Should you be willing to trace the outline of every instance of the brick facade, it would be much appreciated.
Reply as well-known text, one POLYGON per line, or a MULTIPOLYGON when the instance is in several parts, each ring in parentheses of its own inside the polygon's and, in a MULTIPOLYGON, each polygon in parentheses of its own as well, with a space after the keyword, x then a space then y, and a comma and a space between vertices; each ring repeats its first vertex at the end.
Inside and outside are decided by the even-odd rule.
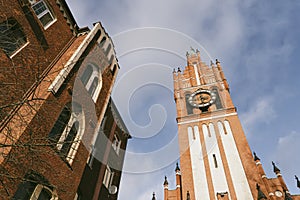
MULTIPOLYGON (((92 29, 85 28, 79 29, 64 0, 42 0, 36 1, 16 0, 6 2, 0 5, 0 18, 1 28, 8 30, 1 33, 0 57, 1 63, 0 74, 1 94, 0 103, 1 107, 0 114, 0 139, 1 143, 0 154, 0 199, 29 199, 31 195, 51 195, 55 199, 72 199, 80 197, 79 186, 81 182, 90 183, 90 179, 84 176, 91 153, 91 147, 100 134, 99 127, 114 103, 110 99, 111 92, 119 68, 112 41, 100 23, 95 23, 92 29), (26 42, 13 53, 8 52, 9 48, 5 45, 4 36, 8 36, 15 27, 23 31, 26 37, 26 42), (49 16, 41 16, 34 6, 39 5, 54 17, 52 22, 45 26, 45 20, 49 20, 49 16), (84 74, 89 67, 93 69, 86 82, 82 81, 84 74), (8 27, 8 20, 17 21, 19 26, 8 27), (62 132, 58 131, 60 127, 65 127, 62 132), (68 119, 61 123, 60 119, 68 119)), ((105 169, 108 163, 98 162, 101 167, 95 168, 98 179, 94 182, 100 189, 104 187, 108 192, 108 188, 102 185, 105 169)), ((113 178, 112 184, 118 187, 120 179, 124 153, 117 156, 120 167, 113 178)), ((118 132, 121 143, 120 149, 126 149, 127 140, 130 136, 126 127, 118 132)), ((111 131, 107 138, 105 153, 109 155, 113 152, 113 141, 115 132, 111 131)), ((115 130, 122 118, 118 115, 111 118, 108 130, 115 130)), ((100 199, 107 194, 100 190, 89 199, 100 199)), ((116 199, 117 194, 113 194, 110 199, 116 199)))

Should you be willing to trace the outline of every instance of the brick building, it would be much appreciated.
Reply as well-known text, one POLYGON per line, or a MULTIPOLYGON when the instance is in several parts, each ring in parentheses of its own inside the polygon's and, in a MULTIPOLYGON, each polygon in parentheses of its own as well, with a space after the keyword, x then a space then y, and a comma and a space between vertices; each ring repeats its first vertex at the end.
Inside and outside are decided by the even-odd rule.
POLYGON ((127 141, 130 136, 110 96, 119 68, 112 41, 99 22, 95 23, 92 29, 78 27, 65 1, 61 0, 14 0, 2 2, 0 8, 0 112, 0 199, 117 199, 118 189, 127 141))
MULTIPOLYGON (((177 112, 178 135, 180 154, 180 162, 181 170, 177 164, 175 171, 176 173, 176 189, 168 188, 170 187, 166 176, 164 183, 164 200, 185 200, 216 199, 220 200, 237 199, 248 200, 253 199, 296 200, 300 199, 300 195, 291 195, 287 187, 278 167, 273 163, 273 168, 277 178, 267 178, 260 161, 256 153, 253 156, 244 133, 234 105, 230 96, 228 84, 218 60, 209 66, 201 60, 199 51, 192 49, 187 54, 187 65, 182 72, 179 68, 173 73, 174 85, 174 96, 176 104, 177 112)), ((300 182, 296 176, 297 185, 300 189, 300 182)))

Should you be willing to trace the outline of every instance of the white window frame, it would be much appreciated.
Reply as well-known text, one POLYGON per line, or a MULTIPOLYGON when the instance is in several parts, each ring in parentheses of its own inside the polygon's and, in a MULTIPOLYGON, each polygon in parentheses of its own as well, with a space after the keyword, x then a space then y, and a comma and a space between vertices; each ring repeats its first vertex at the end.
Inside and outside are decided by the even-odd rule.
POLYGON ((51 25, 57 21, 57 20, 53 13, 49 8, 49 7, 45 1, 46 0, 33 0, 35 1, 31 1, 30 0, 31 6, 35 14, 44 28, 45 30, 51 26, 51 25), (36 10, 34 8, 35 5, 39 4, 41 3, 45 6, 46 10, 45 10, 41 13, 37 15, 35 12, 36 10), (47 14, 48 13, 49 13, 52 19, 53 20, 44 26, 41 21, 40 19, 47 14))
POLYGON ((48 187, 40 184, 38 184, 35 188, 30 198, 30 200, 38 200, 39 196, 43 189, 45 189, 49 191, 49 193, 53 194, 52 195, 51 200, 58 200, 58 198, 57 194, 48 187))
POLYGON ((79 126, 78 131, 74 139, 70 149, 68 153, 67 154, 66 159, 71 166, 72 164, 76 154, 83 135, 84 129, 84 115, 82 111, 76 115, 73 111, 67 125, 64 130, 58 141, 56 145, 57 149, 60 151, 63 146, 64 142, 66 139, 74 123, 77 121, 79 122, 79 126))
POLYGON ((106 166, 106 170, 104 175, 103 182, 104 186, 108 189, 111 185, 113 180, 114 175, 114 171, 113 173, 109 166, 106 166))
POLYGON ((118 156, 119 154, 121 143, 121 141, 117 135, 115 133, 114 138, 112 143, 112 147, 115 151, 118 156))
POLYGON ((93 64, 91 63, 87 64, 91 66, 93 71, 92 72, 91 76, 89 77, 88 82, 87 82, 85 87, 88 92, 91 86, 92 86, 93 81, 97 76, 98 80, 98 83, 94 93, 91 97, 96 104, 96 100, 97 101, 99 95, 102 88, 102 75, 100 71, 100 69, 97 65, 97 67, 93 64))

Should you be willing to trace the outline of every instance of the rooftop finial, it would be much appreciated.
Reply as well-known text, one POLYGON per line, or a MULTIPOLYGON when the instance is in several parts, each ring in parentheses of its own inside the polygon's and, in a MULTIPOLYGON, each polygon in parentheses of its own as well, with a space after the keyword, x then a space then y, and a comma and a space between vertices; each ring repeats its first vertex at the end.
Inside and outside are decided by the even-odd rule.
POLYGON ((254 161, 257 161, 261 159, 255 154, 257 153, 253 152, 254 157, 254 161))
POLYGON ((173 73, 176 73, 175 67, 173 70, 173 73))
POLYGON ((179 165, 177 161, 176 165, 175 172, 180 171, 179 165))
POLYGON ((165 180, 163 185, 168 185, 167 176, 165 176, 165 180))
POLYGON ((181 72, 180 66, 179 68, 178 66, 178 71, 176 72, 181 72))
POLYGON ((220 64, 220 62, 217 58, 216 60, 216 64, 220 64))
POLYGON ((156 200, 155 193, 154 191, 153 194, 152 200, 156 200))
POLYGON ((276 166, 274 162, 272 160, 273 169, 274 173, 279 173, 280 171, 280 169, 276 166))
POLYGON ((297 187, 300 188, 300 182, 297 176, 295 174, 295 178, 297 182, 297 187))

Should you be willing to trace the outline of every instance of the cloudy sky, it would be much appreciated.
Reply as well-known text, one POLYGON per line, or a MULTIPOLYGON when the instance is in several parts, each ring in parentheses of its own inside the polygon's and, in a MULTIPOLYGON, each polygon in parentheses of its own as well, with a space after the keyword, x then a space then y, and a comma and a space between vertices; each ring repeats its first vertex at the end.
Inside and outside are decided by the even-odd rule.
POLYGON ((185 52, 192 46, 199 49, 205 61, 216 58, 220 60, 229 83, 233 100, 236 106, 251 148, 261 158, 265 171, 269 177, 274 177, 271 161, 277 163, 292 193, 300 193, 295 185, 294 174, 300 175, 299 167, 300 163, 300 128, 299 124, 300 114, 299 100, 300 94, 298 87, 300 83, 299 75, 300 33, 300 1, 262 1, 256 0, 244 1, 232 0, 226 1, 209 0, 205 1, 197 0, 176 1, 172 0, 154 0, 150 1, 140 0, 105 1, 89 0, 82 1, 76 0, 67 0, 76 20, 81 27, 86 26, 92 27, 92 23, 100 21, 113 39, 121 68, 113 94, 114 99, 133 137, 129 144, 119 196, 120 200, 132 199, 137 200, 151 199, 151 194, 155 191, 159 200, 163 198, 162 194, 163 190, 162 184, 165 175, 169 176, 169 181, 173 187, 175 164, 178 158, 177 137, 176 114, 172 91, 172 69, 185 66, 185 52))

